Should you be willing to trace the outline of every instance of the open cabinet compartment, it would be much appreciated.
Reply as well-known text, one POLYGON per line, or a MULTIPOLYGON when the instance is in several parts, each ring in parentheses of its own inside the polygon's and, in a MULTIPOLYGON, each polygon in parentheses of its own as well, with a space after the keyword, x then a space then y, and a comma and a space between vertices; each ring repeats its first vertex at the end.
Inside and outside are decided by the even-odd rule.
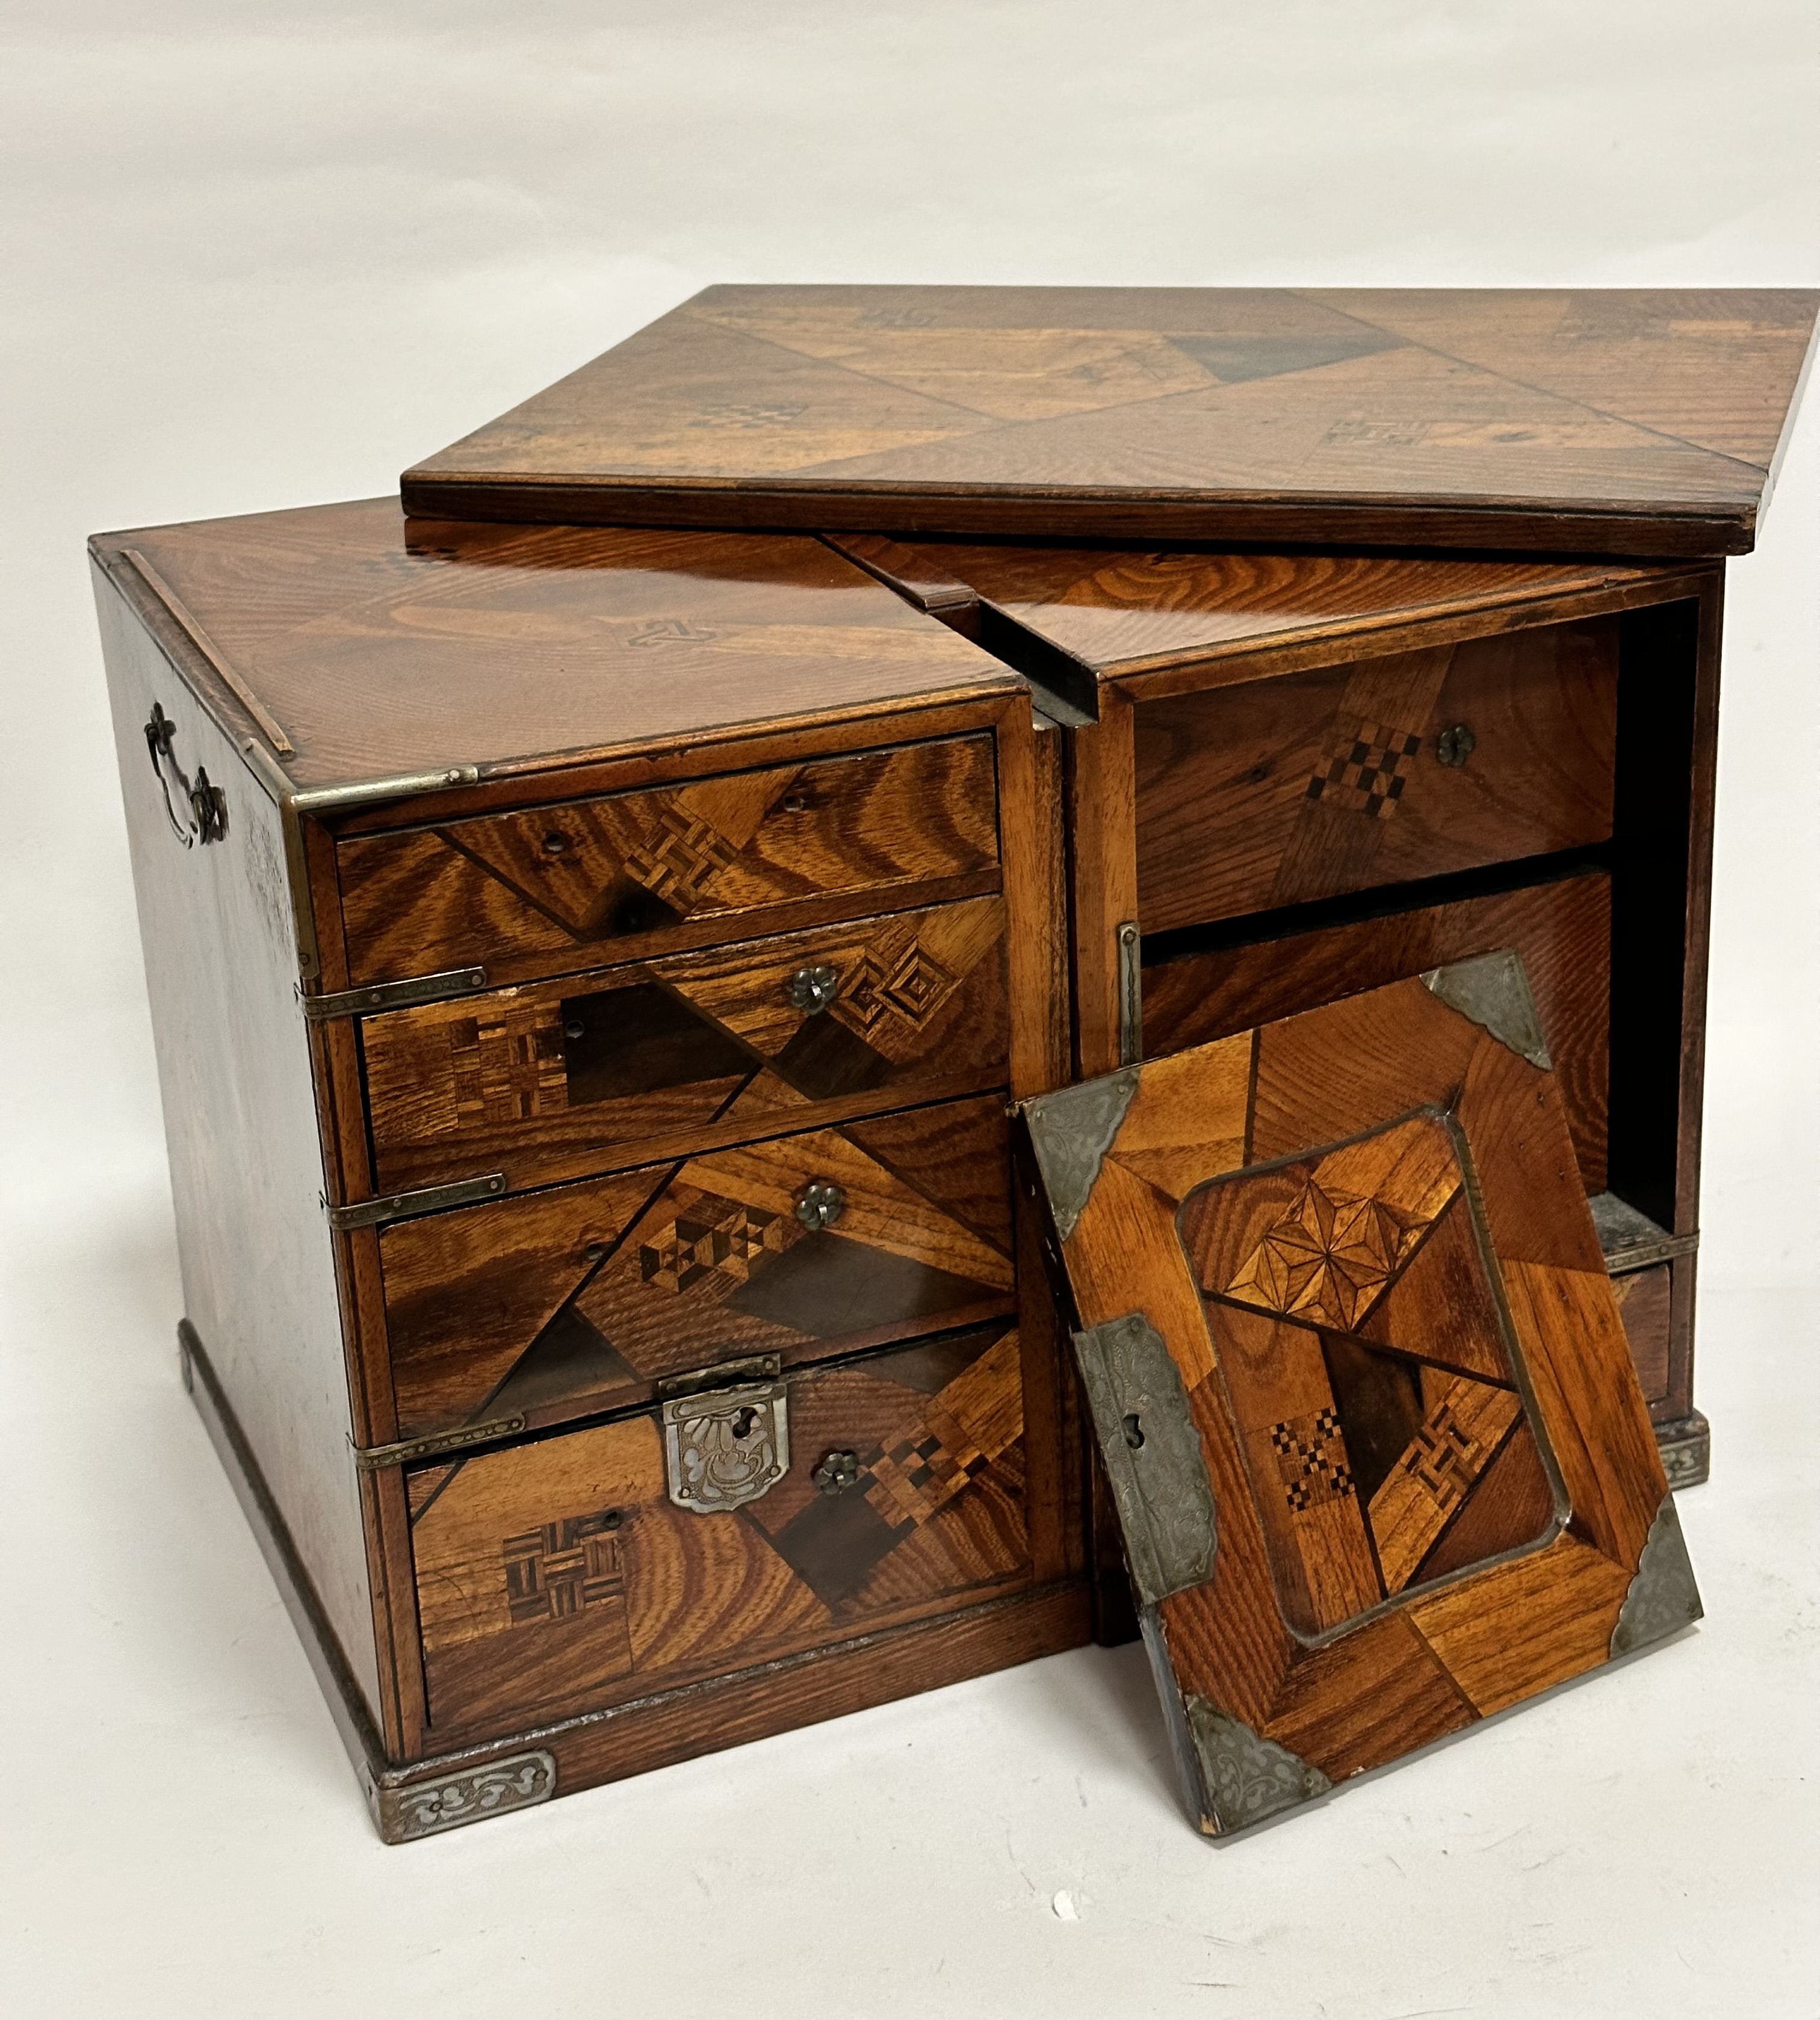
POLYGON ((1028 1150, 1051 1219, 1050 1258, 1073 1320, 1076 1354, 1193 1818, 1209 1834, 1237 1831, 1662 1637, 1698 1617, 1701 1608, 1521 960, 1503 950, 1101 1077, 1023 1104, 1028 1150))

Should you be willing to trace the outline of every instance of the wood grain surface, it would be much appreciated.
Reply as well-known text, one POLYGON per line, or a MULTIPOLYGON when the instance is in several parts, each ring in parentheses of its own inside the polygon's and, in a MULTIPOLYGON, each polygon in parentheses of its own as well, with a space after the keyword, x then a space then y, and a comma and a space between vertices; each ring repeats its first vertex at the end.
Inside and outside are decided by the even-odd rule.
POLYGON ((895 705, 1016 692, 1015 675, 815 540, 544 525, 523 529, 405 521, 396 500, 376 500, 98 536, 93 548, 113 567, 127 548, 144 554, 232 677, 221 706, 224 721, 264 742, 267 732, 233 698, 234 687, 251 692, 295 749, 282 767, 293 786, 307 790, 550 757, 567 763, 665 741, 699 741, 783 720, 874 718, 895 705))
POLYGON ((1603 871, 1589 870, 1499 893, 1255 940, 1157 961, 1142 969, 1144 1055, 1156 1058, 1500 947, 1514 947, 1523 958, 1546 1034, 1585 1190, 1595 1193, 1605 1186, 1611 1012, 1611 880, 1603 871))
POLYGON ((1005 906, 994 897, 652 961, 368 1017, 360 1025, 378 1185, 383 1193, 502 1170, 510 1188, 638 1163, 639 1144, 690 1148, 1004 1081, 1007 1067, 1005 906), (831 970, 836 995, 819 1011, 792 998, 797 976, 831 970))
POLYGON ((121 590, 100 577, 95 582, 165 1124, 185 1317, 207 1343, 221 1390, 260 1466, 340 1654, 370 1715, 394 1741, 401 1730, 387 1643, 377 1631, 383 1594, 369 1559, 360 1484, 349 1450, 357 1428, 349 1389, 333 1242, 320 1206, 325 1181, 309 1029, 296 998, 296 945, 278 814, 236 752, 180 681, 121 590), (193 781, 205 772, 225 797, 227 833, 209 845, 179 841, 149 750, 145 728, 155 704, 173 725, 172 760, 193 781))
POLYGON ((1618 668, 1616 620, 1608 619, 1524 630, 1139 705, 1135 710, 1135 758, 1139 916, 1150 932, 1600 841, 1611 834, 1618 668))
POLYGON ((661 1426, 646 1414, 439 1467, 412 1477, 413 1529, 432 1731, 440 1742, 624 1700, 1013 1589, 1028 1581, 1018 1333, 1003 1324, 801 1374, 789 1384, 790 1465, 786 1477, 761 1498, 729 1512, 703 1515, 670 1500, 661 1426), (812 1477, 830 1451, 851 1455, 852 1483, 830 1492, 812 1477))
POLYGON ((1653 1405, 1666 1399, 1669 1389, 1671 1322, 1671 1265, 1666 1263, 1614 1277, 1612 1287, 1644 1397, 1653 1405))
POLYGON ((399 1436, 410 1438, 511 1414, 538 1425, 650 1399, 657 1381, 742 1356, 772 1353, 787 1365, 1001 1316, 1013 1310, 1012 1245, 1003 1105, 990 1097, 870 1118, 398 1223, 379 1236, 399 1436), (813 1183, 840 1186, 845 1201, 832 1226, 811 1229, 796 1218, 797 1201, 813 1183))
MULTIPOLYGON (((1182 1731, 1198 1702, 1335 1781, 1385 1763, 1604 1662, 1666 1487, 1553 1079, 1411 979, 1146 1064, 1060 1252, 1083 1325, 1142 1312, 1179 1371, 1218 1510, 1219 1548, 1208 1579, 1161 1597, 1148 1629, 1181 1696, 1182 1731)), ((1204 1829, 1233 1826, 1199 1792, 1190 1796, 1204 1829)))
POLYGON ((496 979, 521 979, 586 967, 645 946, 743 937, 755 913, 772 928, 814 903, 818 914, 874 910, 951 879, 995 881, 999 851, 992 736, 978 734, 587 799, 342 841, 336 853, 351 983, 361 984, 481 963, 496 979))
POLYGON ((1070 537, 1230 539, 1627 554, 1721 554, 1748 550, 1811 337, 1817 296, 1790 290, 1400 290, 726 286, 710 289, 569 376, 404 474, 410 510, 468 518, 756 525, 1070 537))
POLYGON ((1020 630, 1078 661, 1100 683, 1117 684, 1135 696, 1165 690, 1174 676, 1215 685, 1262 652, 1331 642, 1343 657, 1359 656, 1375 634, 1466 623, 1487 632, 1536 619, 1549 609, 1632 594, 1682 576, 1685 565, 1535 560, 1509 556, 1189 550, 892 540, 878 535, 828 534, 829 543, 969 636, 978 635, 967 606, 989 605, 1020 630))

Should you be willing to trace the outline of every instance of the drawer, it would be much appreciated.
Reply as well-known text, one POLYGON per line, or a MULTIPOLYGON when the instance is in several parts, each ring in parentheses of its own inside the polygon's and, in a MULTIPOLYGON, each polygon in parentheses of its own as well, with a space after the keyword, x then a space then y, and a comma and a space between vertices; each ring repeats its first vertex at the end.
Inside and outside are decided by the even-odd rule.
POLYGON ((1008 1314, 1013 1304, 1007 1121, 1002 1100, 988 1097, 873 1117, 391 1225, 380 1233, 380 1250, 400 1438, 520 1414, 532 1426, 651 1400, 659 1380, 738 1357, 776 1354, 784 1366, 1008 1314), (799 1210, 812 1186, 837 1189, 823 1215, 799 1210))
POLYGON ((1671 1305, 1670 1265, 1665 1263, 1613 1277, 1612 1286, 1644 1396, 1651 1405, 1663 1401, 1668 1395, 1671 1305))
POLYGON ((910 1345, 741 1390, 722 1391, 406 1476, 430 1724, 438 1745, 623 1702, 997 1595, 1028 1581, 1018 1334, 1008 1325, 910 1345))
POLYGON ((1604 841, 1611 834, 1618 654, 1616 619, 1530 630, 1139 705, 1134 721, 1139 918, 1153 932, 1604 841))
POLYGON ((865 911, 923 885, 971 878, 971 888, 994 888, 998 855, 993 738, 982 733, 448 823, 435 827, 343 839, 336 852, 351 985, 481 965, 500 981, 576 970, 657 946, 703 944, 788 925, 787 908, 812 900, 865 911))
POLYGON ((1142 972, 1143 1054, 1157 1058, 1476 954, 1509 946, 1522 955, 1549 1044, 1586 1190, 1596 1193, 1606 1185, 1611 965, 1611 880, 1602 872, 1588 872, 1506 892, 1280 938, 1256 940, 1146 965, 1142 972))
POLYGON ((361 1031, 377 1188, 386 1193, 501 1171, 511 1190, 638 1161, 634 1146, 663 1156, 911 1099, 974 1091, 1004 1078, 1008 1046, 1004 903, 993 896, 382 1014, 362 1020, 361 1031))

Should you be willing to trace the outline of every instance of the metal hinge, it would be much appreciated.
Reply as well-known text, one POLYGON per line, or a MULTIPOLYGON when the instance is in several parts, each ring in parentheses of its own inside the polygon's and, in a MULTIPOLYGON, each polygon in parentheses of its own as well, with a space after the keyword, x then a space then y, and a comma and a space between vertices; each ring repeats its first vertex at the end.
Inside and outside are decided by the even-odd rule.
POLYGON ((1122 1531, 1128 1567, 1140 1600, 1146 1606, 1204 1582, 1211 1574, 1216 1548, 1215 1509, 1205 1455, 1177 1366, 1161 1337, 1142 1313, 1132 1313, 1073 1335, 1073 1345, 1122 1531))
POLYGON ((304 1015, 313 1021, 377 1012, 470 994, 487 987, 487 976, 485 967, 474 966, 340 992, 301 997, 304 1015))
POLYGON ((437 1434, 369 1448, 353 1448, 354 1461, 359 1471, 369 1472, 439 1456, 521 1432, 527 1427, 525 1417, 519 1414, 437 1434))
POLYGON ((497 1172, 480 1177, 326 1208, 332 1229, 342 1232, 376 1226, 396 1219, 501 1196, 507 1188, 504 1174, 497 1172))
POLYGON ((1119 1063, 1121 1066, 1139 1063, 1142 1055, 1141 934, 1137 921, 1126 921, 1116 928, 1116 939, 1119 1063))

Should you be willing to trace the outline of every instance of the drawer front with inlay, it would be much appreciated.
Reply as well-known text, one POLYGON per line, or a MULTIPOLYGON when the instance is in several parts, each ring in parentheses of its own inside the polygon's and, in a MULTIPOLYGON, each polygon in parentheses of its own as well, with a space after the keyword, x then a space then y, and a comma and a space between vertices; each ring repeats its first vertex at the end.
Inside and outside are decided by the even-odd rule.
POLYGON ((1005 913, 994 896, 387 1013, 361 1021, 376 1183, 387 1193, 502 1171, 509 1189, 601 1171, 636 1160, 630 1146, 659 1144, 656 1155, 914 1099, 970 1091, 1002 1081, 1007 1058, 1005 913))
POLYGON ((399 1437, 409 1439, 516 1416, 534 1426, 649 1400, 659 1380, 736 1357, 776 1354, 783 1366, 1010 1313, 1013 1303, 1006 1120, 1002 1101, 989 1096, 872 1117, 392 1225, 380 1237, 399 1437))
POLYGON ((1611 834, 1617 678, 1617 620, 1604 619, 1521 631, 1139 705, 1135 715, 1139 920, 1149 933, 1602 841, 1611 834))
POLYGON ((407 1477, 430 1731, 438 1745, 609 1705, 999 1595, 1028 1581, 1020 1368, 1016 1329, 1002 1324, 894 1348, 837 1366, 682 1397, 653 1411, 513 1448, 420 1468, 407 1477))
POLYGON ((747 914, 784 925, 791 904, 845 900, 843 910, 874 909, 894 896, 958 879, 990 888, 999 865, 993 740, 983 733, 467 819, 406 832, 347 837, 336 851, 351 983, 358 985, 479 965, 500 981, 583 969, 654 946, 710 943, 750 930, 747 914))

